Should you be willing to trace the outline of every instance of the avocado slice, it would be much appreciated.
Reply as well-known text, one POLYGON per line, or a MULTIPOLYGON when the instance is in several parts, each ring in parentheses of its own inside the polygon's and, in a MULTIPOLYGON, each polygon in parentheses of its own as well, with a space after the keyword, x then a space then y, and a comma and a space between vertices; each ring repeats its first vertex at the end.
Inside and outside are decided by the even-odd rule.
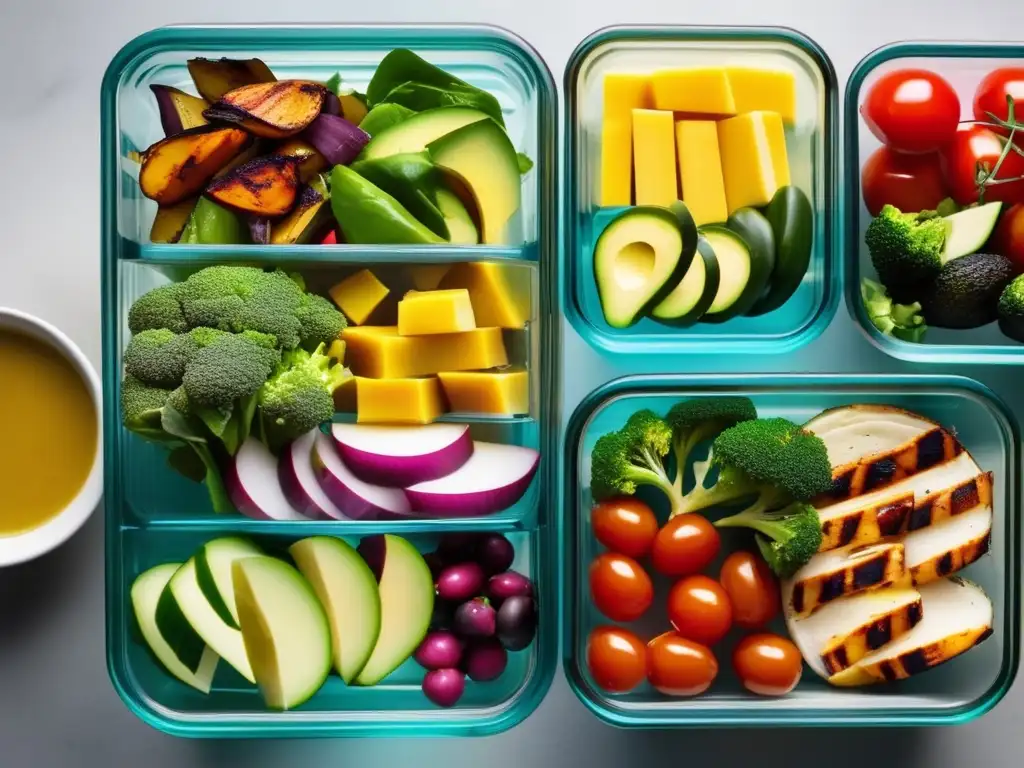
POLYGON ((647 308, 657 304, 672 291, 687 272, 697 247, 697 229, 690 213, 683 203, 676 203, 669 209, 653 206, 641 206, 628 209, 615 218, 602 232, 597 241, 594 252, 594 271, 603 312, 607 323, 614 328, 625 328, 635 323, 647 308))
POLYGON ((456 194, 445 188, 436 189, 436 205, 444 218, 449 235, 449 242, 456 244, 479 244, 479 232, 476 224, 466 207, 456 194))
POLYGON ((753 208, 742 208, 733 213, 727 221, 725 227, 709 226, 700 230, 714 248, 720 269, 721 277, 718 293, 702 321, 719 323, 747 313, 765 293, 774 269, 776 253, 774 233, 770 224, 763 214, 753 208))
POLYGON ((698 239, 696 254, 683 277, 675 287, 651 312, 651 317, 658 322, 676 327, 687 327, 697 322, 710 307, 716 296, 720 280, 719 266, 714 250, 704 237, 698 239))
POLYGON ((412 115, 398 123, 376 133, 360 154, 359 160, 375 159, 397 154, 421 152, 433 141, 469 124, 488 119, 486 114, 478 110, 464 107, 442 107, 412 115))
POLYGON ((517 153, 506 131, 490 119, 471 123, 447 134, 430 143, 427 148, 431 158, 437 166, 452 174, 467 187, 473 197, 480 220, 481 240, 484 244, 499 244, 504 241, 506 225, 521 205, 521 180, 517 153))
POLYGON ((948 229, 941 261, 944 266, 953 260, 979 251, 989 239, 996 226, 1002 206, 1000 200, 972 208, 966 209, 945 218, 948 229))

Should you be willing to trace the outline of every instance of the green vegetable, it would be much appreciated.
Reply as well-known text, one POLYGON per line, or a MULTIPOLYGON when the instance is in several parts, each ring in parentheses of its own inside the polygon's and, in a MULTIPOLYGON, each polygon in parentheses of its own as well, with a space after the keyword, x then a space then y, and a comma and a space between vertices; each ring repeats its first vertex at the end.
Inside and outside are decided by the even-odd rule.
POLYGON ((525 175, 534 167, 534 163, 528 156, 521 152, 517 153, 517 158, 520 174, 525 175))
POLYGON ((820 519, 814 507, 804 502, 795 501, 782 508, 771 510, 755 505, 735 515, 719 520, 714 524, 718 527, 743 527, 750 528, 757 532, 755 539, 761 553, 769 567, 780 577, 788 578, 811 559, 820 546, 822 536, 820 519))
POLYGON ((873 325, 882 333, 905 341, 917 343, 922 342, 928 329, 921 312, 921 304, 917 302, 907 305, 894 303, 883 285, 866 278, 861 282, 861 297, 866 312, 873 325))
POLYGON ((353 244, 437 244, 446 242, 418 220, 391 195, 361 176, 349 167, 338 165, 333 169, 331 180, 331 201, 332 209, 347 242, 353 244))
POLYGON ((179 239, 179 243, 194 244, 246 244, 250 242, 247 226, 237 214, 202 195, 198 201, 179 239))
POLYGON ((182 283, 174 283, 151 290, 137 299, 130 308, 128 314, 128 329, 135 334, 151 329, 167 329, 177 333, 184 333, 189 327, 182 310, 180 298, 182 293, 182 283))
POLYGON ((386 55, 379 64, 367 88, 367 103, 371 108, 385 102, 403 105, 415 111, 419 111, 444 106, 468 106, 486 113, 504 127, 500 104, 493 95, 462 80, 434 65, 407 49, 395 49, 386 55))
POLYGON ((1024 341, 1024 274, 1014 279, 1003 291, 997 305, 1000 330, 1008 337, 1018 341, 1024 341))
POLYGON ((437 191, 444 183, 439 169, 431 162, 427 151, 415 153, 403 153, 380 158, 358 161, 350 165, 351 169, 386 193, 391 195, 417 219, 439 237, 448 240, 450 236, 444 217, 438 206, 437 191))
POLYGON ((946 264, 920 300, 923 313, 931 327, 959 329, 979 328, 993 322, 998 318, 997 305, 1002 292, 1018 273, 1016 265, 1004 256, 993 253, 976 252, 956 259, 946 264))
POLYGON ((346 368, 325 354, 326 345, 321 344, 312 354, 301 349, 285 352, 273 375, 261 386, 258 398, 264 432, 268 445, 277 447, 304 434, 332 417, 334 412, 333 392, 352 375, 346 368))
POLYGON ((932 212, 912 213, 903 213, 891 205, 885 205, 878 216, 869 224, 864 238, 874 266, 882 283, 901 300, 912 297, 925 285, 936 277, 943 266, 944 247, 948 231, 948 221, 932 212))
POLYGON ((727 428, 741 422, 757 419, 756 407, 748 397, 724 396, 689 399, 674 405, 669 411, 665 419, 672 432, 672 448, 676 463, 675 489, 682 494, 684 474, 693 449, 700 443, 716 436, 727 428))
POLYGON ((754 305, 747 315, 754 316, 765 314, 782 306, 798 289, 807 271, 812 253, 814 224, 812 207, 808 197, 796 186, 786 186, 778 190, 764 212, 774 236, 775 261, 766 292, 754 305))
POLYGON ((385 103, 373 107, 359 124, 359 127, 372 137, 377 135, 383 131, 400 123, 416 114, 413 110, 399 104, 385 103))

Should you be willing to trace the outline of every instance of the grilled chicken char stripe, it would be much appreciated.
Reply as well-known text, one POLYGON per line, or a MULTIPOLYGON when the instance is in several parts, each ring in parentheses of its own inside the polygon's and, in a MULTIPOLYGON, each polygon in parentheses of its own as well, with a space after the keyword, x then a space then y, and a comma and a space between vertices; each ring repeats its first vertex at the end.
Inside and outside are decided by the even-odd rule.
POLYGON ((894 448, 867 456, 833 469, 833 488, 820 499, 818 506, 845 499, 853 498, 872 491, 881 489, 898 481, 956 458, 964 451, 962 444, 951 434, 940 427, 935 427, 894 448))
POLYGON ((866 623, 843 636, 834 640, 821 654, 821 660, 829 676, 836 674, 856 663, 861 659, 912 630, 922 619, 922 602, 919 596, 915 601, 900 606, 895 610, 866 623))
POLYGON ((807 565, 813 568, 804 575, 799 572, 795 575, 791 598, 791 609, 797 617, 808 616, 821 606, 839 598, 899 581, 906 576, 904 549, 902 543, 887 543, 858 547, 837 555, 834 559, 829 557, 832 553, 817 556, 807 565), (823 557, 828 559, 815 561, 823 557))

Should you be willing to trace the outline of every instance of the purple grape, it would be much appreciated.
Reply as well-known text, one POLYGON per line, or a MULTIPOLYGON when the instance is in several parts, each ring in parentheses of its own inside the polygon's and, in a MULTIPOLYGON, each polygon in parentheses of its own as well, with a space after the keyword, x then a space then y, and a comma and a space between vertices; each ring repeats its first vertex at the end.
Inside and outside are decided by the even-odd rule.
POLYGON ((500 534, 489 534, 480 541, 477 547, 476 558, 488 575, 502 573, 512 566, 515 556, 514 547, 506 537, 500 534))
POLYGON ((496 630, 498 637, 506 649, 513 651, 519 651, 529 646, 535 635, 537 622, 536 605, 533 598, 522 596, 513 596, 504 601, 496 617, 496 630))
POLYGON ((377 581, 379 582, 383 571, 386 552, 386 540, 384 535, 374 535, 372 536, 364 537, 360 542, 357 548, 358 553, 363 557, 374 574, 377 581))
POLYGON ((485 582, 485 574, 480 565, 474 562, 464 562, 444 569, 438 577, 436 583, 436 593, 441 599, 453 602, 462 602, 480 594, 483 590, 485 582))
POLYGON ((423 692, 428 699, 439 706, 446 707, 454 706, 458 702, 465 690, 465 674, 459 670, 450 668, 429 671, 424 677, 422 685, 423 692))
POLYGON ((491 577, 488 582, 486 594, 493 604, 499 607, 505 599, 517 596, 532 597, 534 593, 532 582, 525 576, 515 571, 507 571, 491 577))
POLYGON ((507 653, 500 641, 492 637, 474 641, 466 648, 461 666, 472 680, 479 682, 491 681, 499 677, 504 671, 507 665, 507 653))
POLYGON ((433 670, 458 667, 463 654, 463 642, 453 633, 446 631, 431 631, 423 640, 414 655, 415 660, 426 669, 433 670))
POLYGON ((496 626, 496 612, 486 599, 477 597, 462 604, 456 609, 454 620, 454 631, 464 637, 488 637, 494 635, 496 626))
POLYGON ((476 548, 480 538, 480 533, 450 533, 443 536, 435 551, 445 563, 457 563, 475 560, 476 548))

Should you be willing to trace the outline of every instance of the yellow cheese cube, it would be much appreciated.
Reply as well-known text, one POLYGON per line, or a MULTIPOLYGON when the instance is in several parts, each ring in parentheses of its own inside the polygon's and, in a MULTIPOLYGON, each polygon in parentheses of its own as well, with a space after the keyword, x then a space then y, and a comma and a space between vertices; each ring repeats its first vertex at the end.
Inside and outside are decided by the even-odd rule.
POLYGON ((638 109, 633 111, 635 200, 637 205, 667 206, 678 199, 678 186, 676 172, 674 126, 673 113, 668 111, 638 109))
POLYGON ((500 371, 442 372, 438 375, 451 412, 508 415, 529 414, 529 383, 527 370, 522 369, 512 369, 500 371))
POLYGON ((633 161, 632 138, 632 110, 639 108, 648 108, 652 106, 650 77, 646 75, 623 73, 608 73, 603 80, 603 105, 601 151, 601 166, 599 206, 629 206, 632 202, 633 161))
POLYGON ((737 114, 737 107, 729 79, 724 68, 688 68, 684 69, 666 69, 655 72, 652 78, 652 86, 655 108, 661 110, 669 110, 690 115, 705 115, 719 117, 731 116, 737 114))
POLYGON ((334 391, 333 395, 335 411, 341 413, 357 413, 357 390, 356 377, 349 375, 334 391))
POLYGON ((414 288, 419 291, 428 291, 437 289, 440 282, 452 266, 449 264, 430 264, 426 265, 414 265, 407 268, 414 288))
POLYGON ((466 262, 453 265, 438 286, 440 290, 466 289, 469 293, 477 325, 481 327, 494 327, 512 329, 522 329, 531 317, 531 269, 522 266, 483 262, 466 262))
MULTIPOLYGON (((727 201, 730 214, 743 207, 758 207, 768 204, 781 184, 775 169, 779 162, 773 155, 773 144, 778 144, 778 140, 770 138, 774 132, 771 127, 773 121, 769 116, 775 113, 751 112, 718 122, 718 133, 727 201)), ((774 117, 781 128, 777 113, 774 117)))
POLYGON ((683 120, 676 123, 676 141, 682 198, 698 226, 726 221, 728 213, 716 122, 712 121, 695 121, 683 120))
POLYGON ((344 340, 339 338, 333 340, 327 350, 327 356, 335 359, 340 363, 344 363, 346 344, 344 340))
POLYGON ((356 376, 375 378, 404 378, 431 375, 443 371, 477 370, 505 366, 508 360, 501 329, 494 327, 478 328, 468 332, 422 336, 400 336, 396 326, 365 326, 346 328, 341 335, 345 339, 348 366, 356 376))
POLYGON ((772 164, 776 179, 777 187, 789 186, 790 182, 790 172, 784 127, 782 117, 777 112, 763 112, 763 118, 768 138, 769 148, 772 159, 772 164))
POLYGON ((457 333, 474 329, 476 325, 473 309, 468 290, 464 289, 451 289, 453 290, 411 291, 398 303, 398 334, 404 336, 425 335, 447 333, 457 333))
POLYGON ((796 88, 795 77, 792 71, 743 67, 728 67, 727 74, 735 101, 737 113, 756 111, 777 111, 786 125, 793 125, 796 121, 796 88))
POLYGON ((363 269, 344 279, 329 290, 329 294, 334 301, 351 323, 360 325, 364 323, 387 296, 389 292, 387 287, 377 279, 375 275, 368 269, 363 269))
POLYGON ((357 422, 381 424, 428 424, 444 413, 444 404, 438 379, 434 377, 416 378, 379 379, 356 377, 357 397, 357 422))

